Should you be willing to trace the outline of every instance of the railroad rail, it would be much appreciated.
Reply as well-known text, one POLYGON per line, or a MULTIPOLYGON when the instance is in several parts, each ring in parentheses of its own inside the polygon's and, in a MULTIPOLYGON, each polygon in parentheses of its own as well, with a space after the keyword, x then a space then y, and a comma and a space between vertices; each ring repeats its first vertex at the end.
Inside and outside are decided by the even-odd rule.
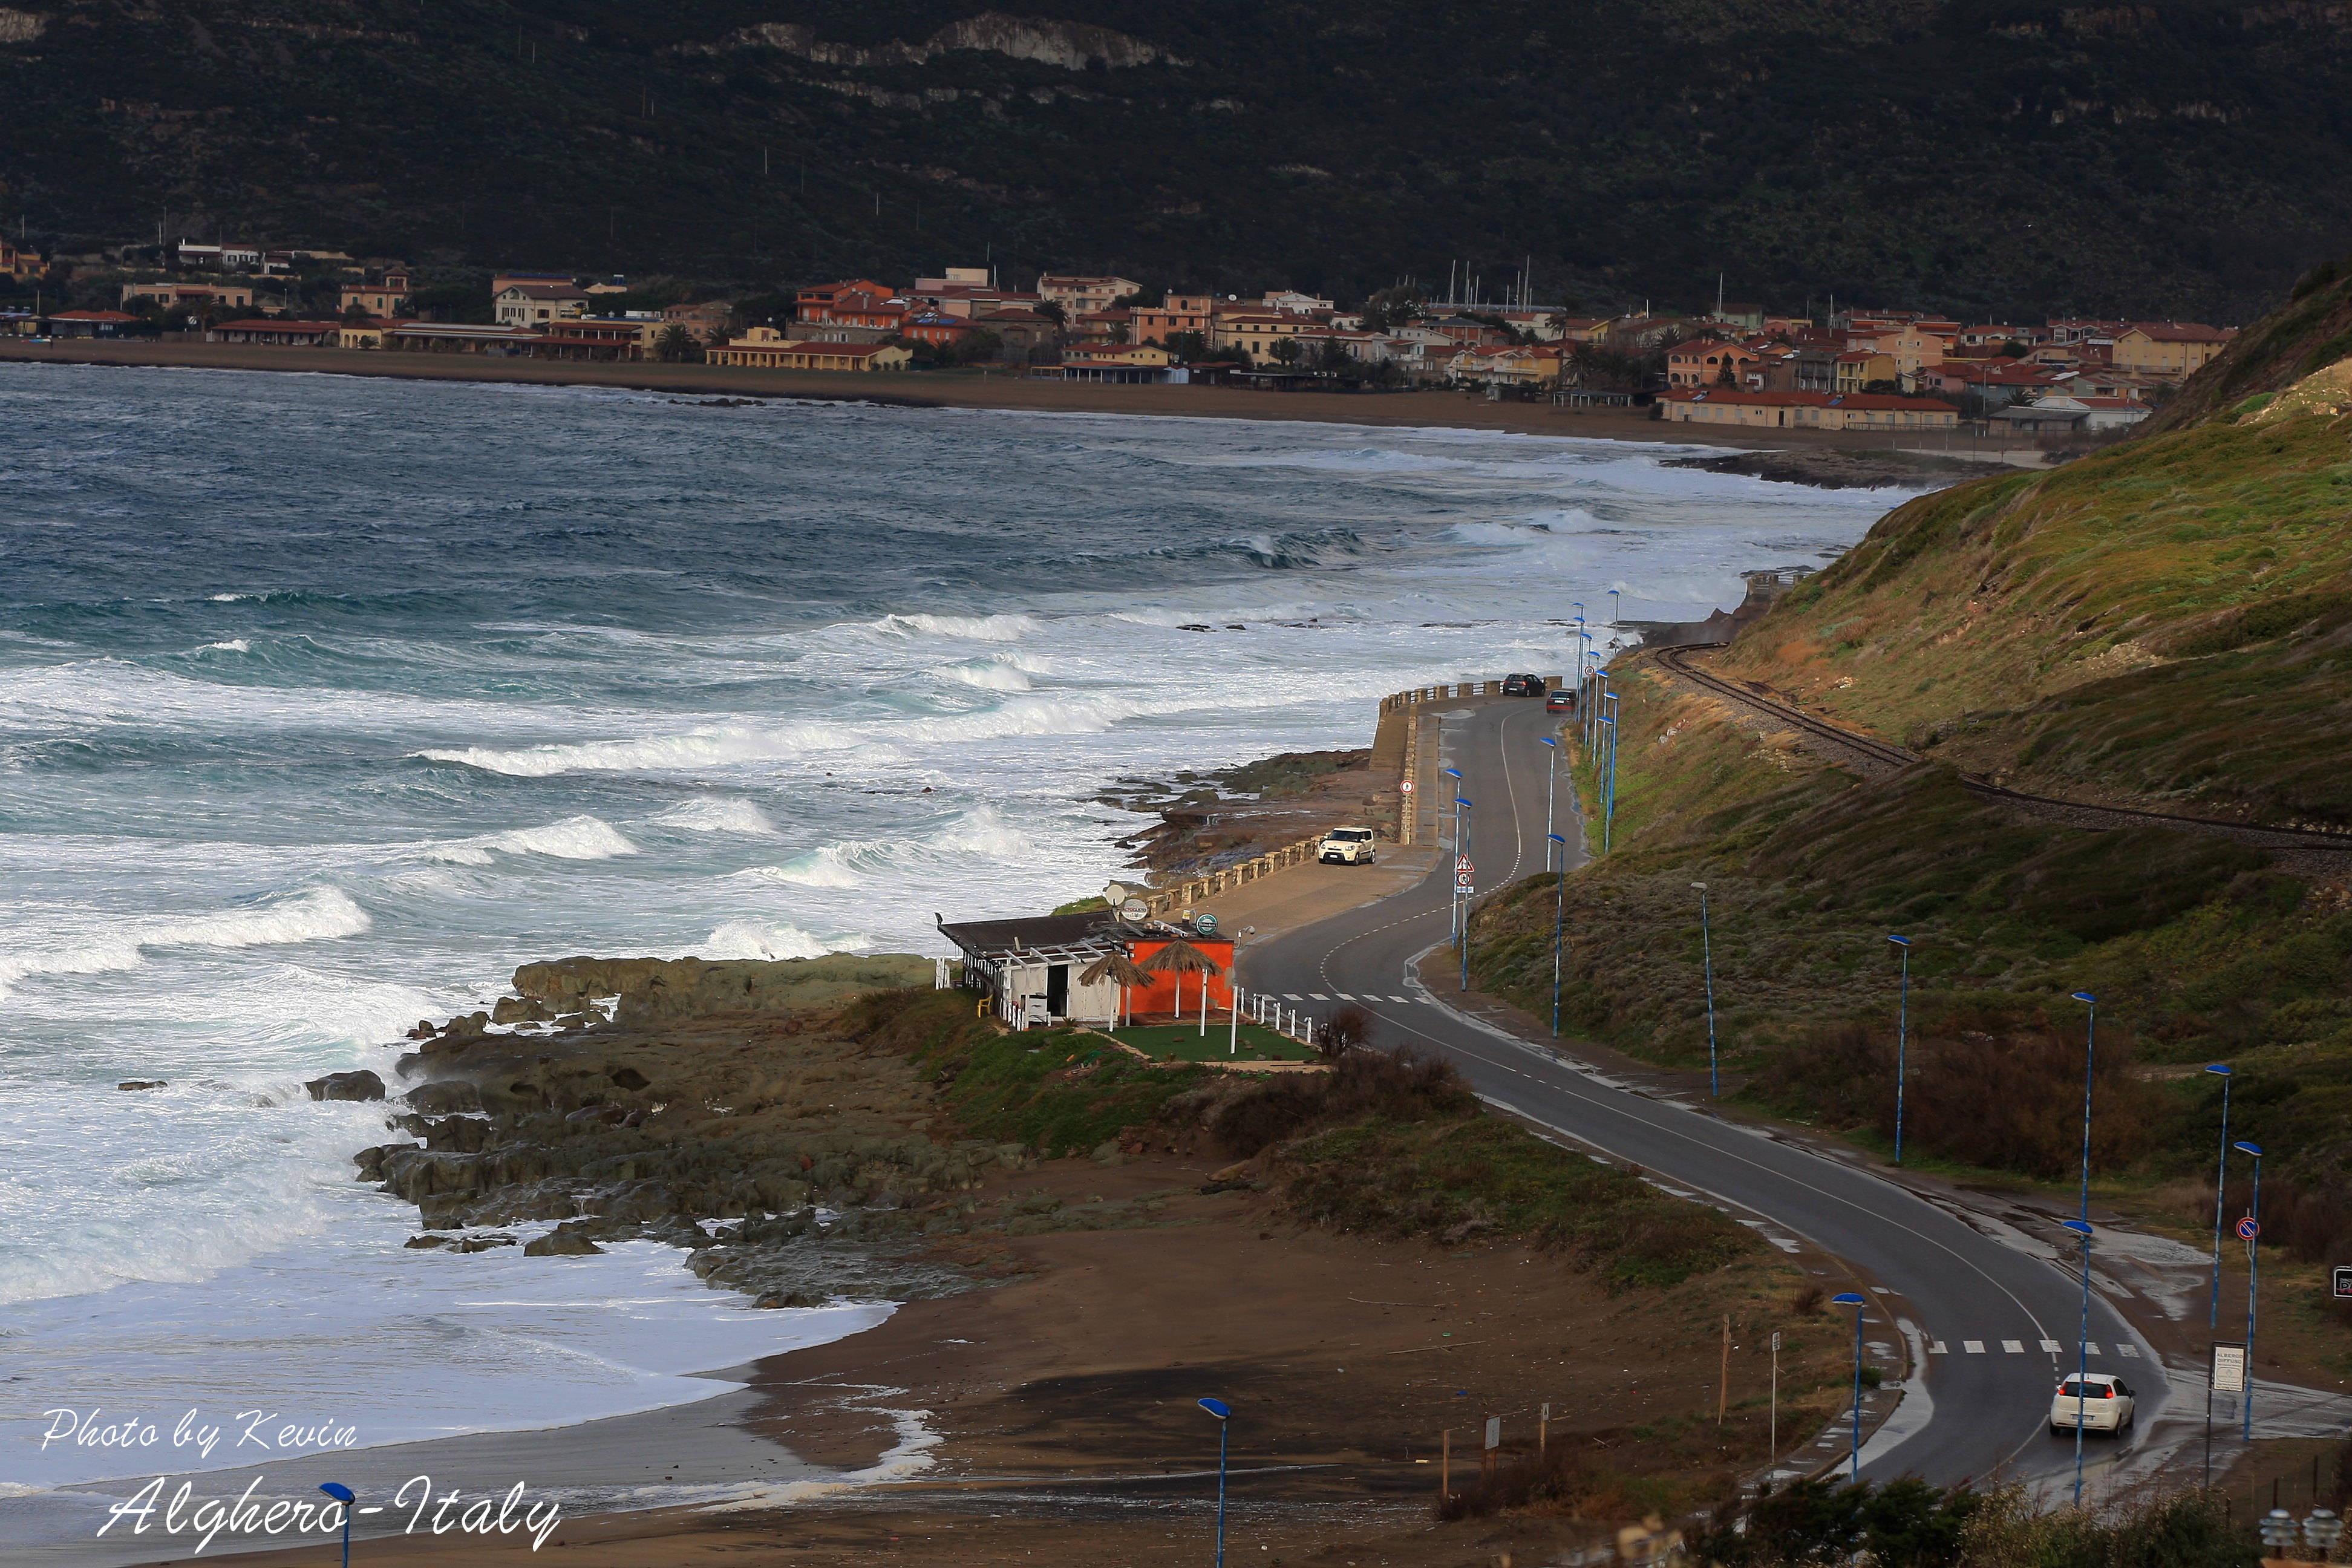
MULTIPOLYGON (((1959 781, 1971 794, 2077 826, 2109 830, 2137 826, 2152 826, 2228 837, 2284 855, 2313 855, 2312 869, 2338 876, 2352 868, 2352 835, 2300 827, 2240 822, 2132 807, 2073 801, 2010 789, 1978 775, 1962 773, 1959 781)), ((1795 729, 1859 759, 1874 778, 1924 761, 1908 749, 1838 726, 1757 691, 1753 687, 1693 668, 1685 657, 1693 652, 1726 647, 1722 642, 1659 648, 1653 655, 1665 671, 1695 687, 1795 729)))

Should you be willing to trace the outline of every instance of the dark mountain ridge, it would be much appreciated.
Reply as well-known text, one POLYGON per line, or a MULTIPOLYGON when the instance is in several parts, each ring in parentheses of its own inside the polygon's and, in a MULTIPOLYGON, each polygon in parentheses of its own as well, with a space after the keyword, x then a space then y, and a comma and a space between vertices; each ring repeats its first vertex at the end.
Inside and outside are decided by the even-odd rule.
POLYGON ((2337 4, 2192 1, 2061 9, 2022 0, 1461 1, 1431 8, 1386 3, 1083 0, 1002 13, 949 0, 696 0, 656 9, 605 0, 22 0, 0 12, 0 213, 30 236, 133 237, 164 230, 395 254, 439 264, 660 271, 743 281, 866 273, 896 280, 952 263, 1096 271, 1243 290, 1284 284, 1349 295, 1465 260, 1490 299, 1529 257, 1540 296, 1690 306, 1717 290, 1787 308, 1824 297, 2018 319, 2054 310, 2244 321, 2314 260, 2352 244, 2352 113, 2344 96, 2352 15, 2337 4))

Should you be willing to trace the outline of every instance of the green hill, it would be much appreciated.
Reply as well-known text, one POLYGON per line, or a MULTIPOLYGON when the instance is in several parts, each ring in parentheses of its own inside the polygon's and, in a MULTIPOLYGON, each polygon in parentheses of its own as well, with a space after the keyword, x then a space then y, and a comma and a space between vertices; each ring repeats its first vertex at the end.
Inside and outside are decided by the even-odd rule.
MULTIPOLYGON (((2076 1156, 2086 1014, 2074 991, 2100 998, 2099 1164, 2124 1184, 2191 1173, 2218 1137, 2218 1082, 2198 1069, 2217 1059, 2238 1069, 2237 1130, 2284 1163, 2299 1217, 2285 1239, 2307 1259, 2352 1238, 2352 867, 2160 826, 2093 832, 1969 793, 1964 773, 2067 800, 2352 832, 2352 366, 2344 357, 2352 285, 2326 268, 2190 383, 2160 429, 2055 470, 1982 479, 1897 507, 1849 554, 1790 594, 1711 664, 1849 727, 1906 742, 1927 760, 1891 776, 1860 779, 1640 659, 1626 662, 1616 852, 1568 879, 1568 1016, 1579 1029, 1664 1062, 1704 1063, 1707 1038, 1696 879, 1709 883, 1719 1045, 1754 1101, 1880 1142, 1893 1126, 1897 950, 1889 935, 1910 937, 1912 1155, 2060 1178, 2076 1156)), ((1504 891, 1479 914, 1473 959, 1489 986, 1549 1009, 1554 889, 1543 877, 1504 891)))
POLYGON ((2060 10, 2023 0, 1740 0, 1386 3, 1090 0, 1003 14, 966 3, 704 0, 651 8, 607 0, 20 0, 0 12, 0 216, 32 236, 132 237, 165 229, 407 255, 419 261, 666 272, 751 283, 871 271, 890 279, 986 258, 1012 268, 1118 269, 1144 280, 1362 292, 1409 272, 1438 284, 1463 259, 1491 299, 1530 257, 1540 294, 1690 305, 1716 292, 1788 306, 1825 296, 2018 318, 2047 309, 2237 321, 2352 236, 2352 112, 2338 87, 2352 58, 2352 25, 2335 5, 2188 1, 2060 10))

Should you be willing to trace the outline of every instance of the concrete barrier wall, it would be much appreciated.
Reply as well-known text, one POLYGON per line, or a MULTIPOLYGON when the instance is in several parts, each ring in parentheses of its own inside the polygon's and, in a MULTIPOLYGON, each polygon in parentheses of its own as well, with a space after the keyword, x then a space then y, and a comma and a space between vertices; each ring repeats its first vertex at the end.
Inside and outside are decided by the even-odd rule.
MULTIPOLYGON (((1381 698, 1370 766, 1375 774, 1391 773, 1416 780, 1416 792, 1425 793, 1430 786, 1423 777, 1423 716, 1479 705, 1502 698, 1500 678, 1417 687, 1381 698)), ((1223 870, 1139 893, 1153 917, 1160 918, 1292 866, 1314 861, 1320 838, 1307 838, 1223 870)), ((1417 795, 1413 802, 1400 808, 1398 843, 1409 846, 1420 841, 1419 817, 1426 804, 1417 795)), ((1567 676, 1544 675, 1547 690, 1558 690, 1569 684, 1567 676)))

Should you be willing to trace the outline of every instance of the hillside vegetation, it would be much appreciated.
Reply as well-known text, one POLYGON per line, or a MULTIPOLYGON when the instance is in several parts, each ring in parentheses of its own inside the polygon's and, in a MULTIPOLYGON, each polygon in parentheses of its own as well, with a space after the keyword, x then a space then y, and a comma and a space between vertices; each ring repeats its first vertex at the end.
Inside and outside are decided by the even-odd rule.
POLYGON ((1690 305, 1717 289, 1783 306, 1836 297, 2014 320, 2045 309, 2236 321, 2352 234, 2352 109, 2337 88, 2352 60, 2352 22, 2339 6, 2299 1, 2053 8, 2022 0, 1744 0, 1390 3, 1077 0, 993 10, 978 0, 624 3, 619 0, 22 0, 0 12, 0 215, 38 237, 181 233, 330 246, 443 264, 663 272, 752 284, 866 272, 895 281, 951 263, 1122 271, 1143 281, 1360 293, 1409 271, 1433 284, 1464 259, 1490 300, 1530 257, 1543 294, 1690 305))
POLYGON ((2352 416, 2342 357, 2352 286, 2327 268, 2189 386, 2182 401, 2212 410, 2049 473, 1990 477, 1896 508, 1849 555, 1792 593, 1713 663, 1850 727, 1906 741, 1926 762, 1864 782, 1638 658, 1620 664, 1624 714, 1614 853, 1567 879, 1530 878, 1485 905, 1474 928, 1474 961, 1490 986, 1548 1012, 1556 897, 1566 906, 1565 1024, 1654 1060, 1703 1066, 1709 1042, 1698 891, 1708 883, 1717 1047, 1738 1091, 1760 1106, 1884 1143, 1894 1128, 1899 934, 1911 939, 1906 1139, 1911 1155, 2059 1179, 2077 1156, 2087 992, 2099 998, 2096 1168, 2126 1185, 2210 1169, 2219 1129, 2218 1059, 2236 1068, 2231 1134, 2262 1144, 2284 1172, 2283 1239, 2307 1258, 2341 1245, 2352 1188, 2352 889, 2320 859, 2275 859, 2236 840, 2153 826, 2096 832, 2032 816, 1961 787, 1973 772, 2042 794, 2240 820, 2352 827, 2352 416), (2221 405, 2211 387, 2263 388, 2221 405))

